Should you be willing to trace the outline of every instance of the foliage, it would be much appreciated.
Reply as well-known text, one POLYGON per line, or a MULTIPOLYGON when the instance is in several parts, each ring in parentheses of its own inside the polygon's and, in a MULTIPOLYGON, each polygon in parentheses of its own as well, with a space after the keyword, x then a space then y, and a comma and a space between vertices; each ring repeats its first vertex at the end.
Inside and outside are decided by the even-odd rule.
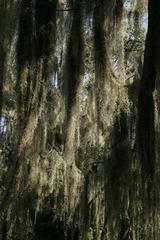
POLYGON ((160 33, 156 23, 159 21, 158 0, 149 0, 149 18, 146 0, 113 0, 107 1, 89 0, 20 0, 14 1, 8 0, 0 4, 0 50, 1 54, 0 65, 0 170, 0 240, 27 240, 49 239, 88 240, 94 239, 101 240, 158 239, 159 229, 159 165, 158 161, 159 153, 159 51, 159 41, 160 33), (149 27, 146 42, 147 20, 149 21, 149 27))

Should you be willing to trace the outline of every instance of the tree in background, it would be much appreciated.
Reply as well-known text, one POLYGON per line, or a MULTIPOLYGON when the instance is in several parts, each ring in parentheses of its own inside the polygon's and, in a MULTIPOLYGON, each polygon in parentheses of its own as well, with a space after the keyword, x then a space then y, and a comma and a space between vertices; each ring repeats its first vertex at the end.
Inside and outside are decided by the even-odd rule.
POLYGON ((128 0, 124 1, 120 0, 101 1, 95 0, 19 0, 15 1, 8 0, 0 2, 0 79, 0 183, 0 240, 39 240, 43 239, 70 240, 130 240, 159 239, 160 229, 159 164, 159 48, 160 29, 157 24, 160 19, 160 4, 158 0, 128 0), (147 21, 149 30, 146 35, 147 21))

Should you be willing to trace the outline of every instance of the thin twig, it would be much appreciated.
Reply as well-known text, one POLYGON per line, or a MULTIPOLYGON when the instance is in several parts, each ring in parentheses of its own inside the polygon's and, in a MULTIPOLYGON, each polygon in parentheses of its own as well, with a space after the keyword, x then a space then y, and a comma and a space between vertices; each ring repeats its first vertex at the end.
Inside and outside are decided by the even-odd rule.
POLYGON ((61 12, 68 11, 79 11, 81 9, 56 9, 56 11, 63 11, 61 12))

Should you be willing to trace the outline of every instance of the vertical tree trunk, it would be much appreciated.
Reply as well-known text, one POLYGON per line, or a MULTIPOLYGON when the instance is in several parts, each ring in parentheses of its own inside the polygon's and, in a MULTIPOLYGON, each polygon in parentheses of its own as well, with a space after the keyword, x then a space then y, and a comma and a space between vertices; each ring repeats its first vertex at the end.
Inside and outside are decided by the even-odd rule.
MULTIPOLYGON (((156 154, 156 140, 156 132, 155 125, 156 121, 155 116, 155 102, 154 93, 156 88, 158 77, 159 79, 158 72, 160 67, 159 56, 159 50, 160 45, 159 41, 160 37, 160 29, 157 25, 157 22, 160 21, 160 15, 159 11, 160 7, 160 1, 155 1, 149 0, 149 5, 148 9, 149 13, 148 24, 148 29, 145 48, 144 60, 144 64, 142 78, 140 84, 140 91, 138 101, 138 142, 139 158, 141 163, 142 185, 142 200, 143 204, 144 224, 144 237, 147 239, 152 239, 157 238, 155 231, 158 235, 158 229, 156 229, 154 209, 155 207, 155 188, 156 186, 155 177, 157 173, 156 168, 157 168, 156 163, 157 162, 156 158, 159 158, 159 154, 156 154)), ((158 216, 160 214, 157 212, 158 216)))

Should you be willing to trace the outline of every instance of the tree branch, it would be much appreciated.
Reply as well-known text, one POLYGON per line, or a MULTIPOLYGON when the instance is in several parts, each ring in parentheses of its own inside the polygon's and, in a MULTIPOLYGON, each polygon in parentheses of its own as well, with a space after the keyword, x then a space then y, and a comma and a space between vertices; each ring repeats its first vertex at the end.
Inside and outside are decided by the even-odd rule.
POLYGON ((79 11, 81 9, 56 9, 56 11, 63 11, 61 12, 68 11, 79 11))

